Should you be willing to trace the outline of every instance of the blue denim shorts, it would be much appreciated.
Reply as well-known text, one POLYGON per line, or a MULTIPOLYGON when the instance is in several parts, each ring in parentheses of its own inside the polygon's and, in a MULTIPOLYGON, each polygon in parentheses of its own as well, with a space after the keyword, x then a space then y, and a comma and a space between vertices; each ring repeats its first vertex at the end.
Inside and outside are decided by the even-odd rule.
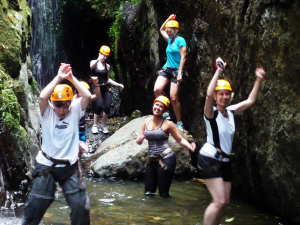
POLYGON ((177 80, 176 77, 174 77, 171 71, 169 73, 167 69, 166 71, 163 70, 159 72, 159 76, 165 77, 166 78, 172 82, 178 85, 181 85, 182 81, 180 84, 177 80))

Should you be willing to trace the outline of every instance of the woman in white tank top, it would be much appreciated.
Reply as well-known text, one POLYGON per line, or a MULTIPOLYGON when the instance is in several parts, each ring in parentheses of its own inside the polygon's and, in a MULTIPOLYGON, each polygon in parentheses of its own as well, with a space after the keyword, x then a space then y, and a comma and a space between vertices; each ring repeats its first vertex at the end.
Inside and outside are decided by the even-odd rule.
POLYGON ((221 223, 222 217, 229 202, 231 187, 231 168, 229 158, 231 151, 233 138, 235 130, 234 115, 241 113, 253 105, 257 97, 262 81, 265 76, 265 71, 261 68, 257 68, 255 72, 256 80, 253 88, 247 100, 241 102, 228 107, 231 100, 232 89, 228 81, 218 79, 227 65, 219 57, 216 61, 217 69, 208 87, 204 111, 204 119, 206 123, 207 133, 207 141, 200 150, 200 154, 198 160, 198 167, 200 174, 204 180, 213 200, 207 208, 204 214, 204 225, 217 225, 221 223), (220 60, 223 64, 219 64, 220 60))

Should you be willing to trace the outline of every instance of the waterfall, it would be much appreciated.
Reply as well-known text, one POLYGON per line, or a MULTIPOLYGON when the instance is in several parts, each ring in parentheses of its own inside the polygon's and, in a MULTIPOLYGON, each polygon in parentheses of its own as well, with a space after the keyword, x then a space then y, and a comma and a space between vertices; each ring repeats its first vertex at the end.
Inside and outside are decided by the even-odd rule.
POLYGON ((5 193, 4 181, 2 172, 1 165, 0 166, 0 202, 1 200, 3 197, 2 198, 3 193, 5 193))
POLYGON ((33 38, 31 42, 30 53, 32 64, 32 71, 35 78, 40 85, 44 87, 52 80, 57 73, 58 66, 60 62, 59 56, 58 41, 61 32, 60 19, 58 11, 58 0, 28 0, 28 4, 31 10, 32 14, 32 26, 33 38))

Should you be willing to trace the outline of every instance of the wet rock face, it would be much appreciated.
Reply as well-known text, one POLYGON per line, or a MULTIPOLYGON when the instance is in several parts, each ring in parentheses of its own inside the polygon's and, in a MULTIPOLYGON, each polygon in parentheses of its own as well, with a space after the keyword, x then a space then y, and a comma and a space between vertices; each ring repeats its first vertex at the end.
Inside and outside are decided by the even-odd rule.
POLYGON ((31 38, 31 13, 26 1, 13 1, 2 1, 0 4, 0 28, 1 32, 0 39, 0 91, 1 95, 0 106, 0 171, 1 175, 0 190, 5 190, 13 196, 19 191, 23 193, 27 192, 26 178, 25 173, 32 168, 35 156, 39 148, 39 124, 38 113, 36 107, 37 99, 33 92, 34 84, 34 80, 29 72, 28 64, 30 65, 28 55, 31 38))
POLYGON ((158 47, 157 43, 158 37, 155 11, 150 9, 153 8, 152 3, 144 2, 141 5, 125 2, 122 7, 121 14, 119 39, 117 45, 118 52, 117 53, 118 63, 120 67, 119 73, 125 87, 124 91, 122 93, 122 100, 125 112, 128 116, 139 106, 144 116, 150 108, 151 110, 151 105, 147 104, 149 101, 153 101, 153 85, 156 78, 153 76, 159 68, 159 62, 158 47))
POLYGON ((21 68, 21 63, 26 61, 27 52, 29 51, 29 46, 31 38, 31 14, 26 1, 17 1, 9 1, 1 2, 0 15, 0 28, 1 32, 0 41, 0 58, 2 70, 4 69, 8 72, 11 77, 16 78, 21 68))
MULTIPOLYGON (((297 132, 300 126, 299 111, 300 107, 299 96, 299 58, 300 32, 298 25, 300 18, 298 1, 194 1, 190 0, 180 1, 150 1, 144 0, 140 9, 140 14, 144 9, 143 16, 148 15, 147 20, 138 19, 136 30, 122 27, 122 33, 131 32, 149 34, 151 26, 157 28, 155 35, 159 33, 159 27, 171 13, 176 14, 180 25, 180 34, 186 39, 189 51, 186 66, 189 76, 182 86, 179 98, 181 102, 184 124, 191 133, 198 138, 198 147, 206 141, 206 132, 203 117, 206 90, 214 72, 213 66, 216 58, 220 56, 227 62, 228 66, 223 76, 231 82, 235 95, 234 104, 243 100, 247 99, 252 89, 255 78, 254 72, 256 67, 262 66, 267 71, 267 77, 262 85, 258 99, 255 105, 241 115, 236 116, 236 133, 233 148, 237 158, 233 161, 235 179, 233 183, 234 191, 258 203, 263 203, 277 213, 291 218, 296 223, 300 223, 300 203, 294 199, 300 197, 296 190, 300 183, 298 158, 296 149, 299 149, 299 138, 297 132), (149 26, 149 14, 156 18, 155 23, 149 26)), ((133 64, 138 62, 132 56, 139 56, 142 51, 152 52, 148 49, 158 45, 158 50, 160 66, 165 62, 165 52, 166 44, 158 34, 158 41, 149 37, 145 40, 143 35, 135 37, 131 43, 131 55, 126 55, 126 60, 122 57, 127 51, 122 51, 129 43, 119 42, 119 61, 124 62, 130 59, 133 64)), ((139 96, 146 100, 138 104, 144 112, 149 110, 151 103, 150 98, 156 76, 157 67, 152 64, 154 69, 141 72, 145 65, 151 67, 151 63, 144 61, 143 65, 136 64, 140 72, 138 81, 134 80, 128 81, 132 87, 141 88, 140 81, 148 89, 140 92, 139 96)), ((136 73, 136 68, 127 67, 127 73, 132 74, 136 73)), ((130 92, 127 98, 131 98, 134 92, 130 92)), ((141 56, 138 61, 144 60, 141 56)))

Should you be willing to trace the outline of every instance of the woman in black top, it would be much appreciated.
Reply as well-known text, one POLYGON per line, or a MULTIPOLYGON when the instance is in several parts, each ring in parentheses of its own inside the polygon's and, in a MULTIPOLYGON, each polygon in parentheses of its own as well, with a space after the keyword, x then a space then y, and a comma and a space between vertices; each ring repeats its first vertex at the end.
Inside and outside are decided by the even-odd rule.
POLYGON ((90 67, 93 72, 93 76, 98 77, 99 83, 95 88, 100 88, 100 93, 101 93, 100 97, 96 99, 96 107, 94 113, 94 124, 91 130, 94 134, 98 133, 98 123, 102 106, 103 106, 103 112, 101 125, 100 130, 104 133, 108 133, 108 130, 106 124, 109 115, 111 102, 112 102, 112 94, 110 90, 111 85, 123 88, 125 87, 109 78, 110 69, 110 65, 105 62, 110 54, 110 49, 108 46, 102 45, 99 51, 99 55, 97 59, 90 62, 90 67))

